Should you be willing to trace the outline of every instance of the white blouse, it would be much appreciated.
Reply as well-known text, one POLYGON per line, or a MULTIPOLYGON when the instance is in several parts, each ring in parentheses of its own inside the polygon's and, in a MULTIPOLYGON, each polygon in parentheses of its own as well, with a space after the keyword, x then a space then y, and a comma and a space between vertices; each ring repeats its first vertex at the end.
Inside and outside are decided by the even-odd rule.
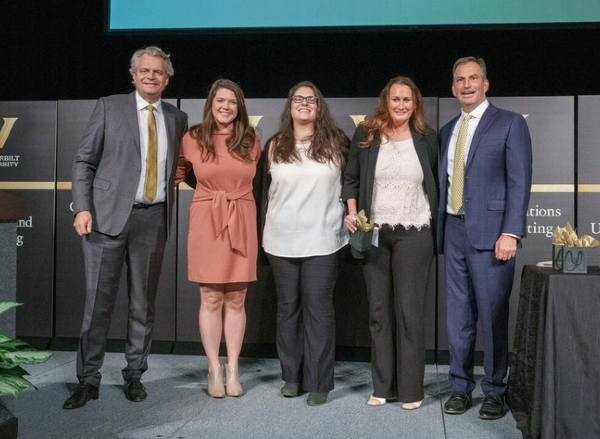
POLYGON ((263 247, 267 253, 282 257, 305 257, 332 254, 348 243, 349 237, 347 230, 343 223, 344 207, 340 197, 342 186, 340 168, 333 163, 319 163, 306 157, 306 145, 296 145, 301 160, 290 163, 279 163, 271 162, 270 169, 272 180, 268 193, 268 205, 263 236, 263 247))
POLYGON ((414 227, 420 230, 424 226, 429 226, 431 215, 429 203, 423 187, 423 173, 412 138, 402 141, 386 141, 381 144, 377 159, 375 174, 371 211, 371 217, 376 224, 386 224, 394 227, 400 225, 406 228, 414 227))

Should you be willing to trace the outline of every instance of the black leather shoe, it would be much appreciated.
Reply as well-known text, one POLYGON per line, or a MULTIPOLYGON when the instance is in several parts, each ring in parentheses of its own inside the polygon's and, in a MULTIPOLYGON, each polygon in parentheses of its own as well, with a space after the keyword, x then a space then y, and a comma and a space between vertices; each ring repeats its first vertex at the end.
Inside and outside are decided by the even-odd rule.
POLYGON ((145 400, 147 396, 147 391, 146 393, 145 388, 141 383, 141 378, 133 378, 125 382, 125 393, 128 400, 135 402, 140 402, 145 400))
POLYGON ((461 414, 466 412, 472 405, 472 395, 462 392, 454 392, 447 401, 444 405, 444 412, 448 414, 461 414))
POLYGON ((286 382, 282 388, 281 391, 282 396, 289 398, 293 397, 297 397, 299 394, 299 383, 290 383, 286 382))
POLYGON ((310 392, 307 398, 307 405, 310 406, 316 406, 321 405, 326 403, 328 395, 328 392, 310 392))
POLYGON ((500 419, 506 414, 507 410, 505 405, 503 396, 497 396, 487 395, 484 399, 482 406, 479 412, 479 416, 481 419, 492 420, 500 419))
POLYGON ((63 409, 74 409, 82 407, 86 405, 87 401, 92 400, 97 400, 99 397, 99 389, 96 387, 88 383, 80 383, 73 392, 63 405, 63 409))

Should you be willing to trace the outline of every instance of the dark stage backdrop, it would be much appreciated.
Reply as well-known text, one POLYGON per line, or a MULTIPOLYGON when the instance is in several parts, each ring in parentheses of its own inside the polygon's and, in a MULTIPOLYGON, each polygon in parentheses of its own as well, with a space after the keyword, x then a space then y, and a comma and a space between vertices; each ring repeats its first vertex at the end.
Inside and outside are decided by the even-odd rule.
MULTIPOLYGON (((8 191, 22 200, 26 210, 19 222, 17 243, 18 265, 17 299, 27 304, 19 309, 17 335, 50 339, 74 339, 78 336, 85 292, 80 241, 72 227, 70 174, 73 158, 94 105, 94 100, 39 102, 0 102, 0 124, 0 190, 8 191)), ((600 96, 564 97, 510 97, 489 99, 497 106, 518 112, 525 116, 531 132, 534 152, 534 170, 531 202, 528 214, 528 236, 519 252, 515 292, 518 288, 522 265, 550 260, 552 229, 569 221, 582 232, 600 238, 598 160, 597 162, 600 96)), ((160 284, 155 341, 199 342, 197 323, 199 297, 197 285, 187 280, 187 247, 188 209, 193 191, 181 184, 176 221, 171 232, 160 284)), ((360 267, 349 258, 343 264, 335 293, 339 347, 368 347, 370 343, 366 294, 360 267)), ((245 345, 273 345, 275 330, 275 294, 269 266, 258 265, 259 280, 251 285, 247 303, 248 323, 245 345)), ((445 351, 447 346, 445 318, 445 285, 443 275, 438 275, 438 288, 427 291, 427 349, 445 351)), ((373 111, 378 99, 372 98, 327 98, 332 113, 350 138, 357 123, 373 111)), ((247 104, 252 123, 258 128, 263 143, 276 131, 285 99, 248 99, 247 104)), ((454 98, 425 98, 426 114, 429 122, 436 130, 460 111, 454 98)), ((112 339, 123 339, 125 332, 126 289, 123 277, 110 333, 112 339)), ((179 106, 189 114, 190 124, 200 122, 204 99, 182 99, 179 106)), ((513 328, 519 295, 513 294, 511 304, 513 328)), ((599 249, 589 251, 590 264, 598 264, 599 249)))
MULTIPOLYGON (((600 96, 580 96, 578 100, 579 127, 577 164, 578 172, 578 226, 580 234, 588 234, 600 240, 600 96)), ((600 265, 600 248, 588 250, 588 264, 600 265)))
POLYGON ((401 74, 413 77, 426 96, 450 97, 451 66, 458 57, 469 55, 483 56, 487 61, 491 87, 489 96, 555 96, 600 95, 600 83, 596 74, 600 69, 600 57, 595 56, 600 38, 600 23, 576 25, 546 25, 445 28, 418 27, 382 28, 376 31, 350 30, 319 32, 312 28, 297 32, 253 33, 249 32, 205 33, 184 32, 167 34, 154 31, 131 34, 110 34, 105 31, 104 0, 74 1, 70 0, 32 1, 7 0, 2 2, 0 13, 0 47, 4 66, 0 71, 0 101, 38 100, 95 99, 100 96, 129 92, 131 79, 127 71, 131 54, 140 47, 156 44, 171 53, 176 72, 167 90, 167 97, 205 98, 208 86, 217 78, 224 77, 239 82, 249 98, 282 98, 293 83, 308 79, 314 81, 329 97, 355 97, 376 96, 389 78, 401 74))
MULTIPOLYGON (((18 309, 18 335, 30 337, 77 337, 83 303, 83 278, 80 244, 72 228, 70 205, 70 165, 91 109, 99 96, 132 91, 128 65, 131 54, 137 49, 155 43, 171 53, 176 72, 164 97, 181 99, 191 121, 200 120, 202 102, 212 81, 222 76, 241 83, 254 115, 264 116, 257 123, 265 139, 274 130, 284 97, 292 84, 310 79, 320 87, 343 128, 350 134, 389 78, 401 74, 413 77, 425 95, 439 97, 439 112, 429 120, 442 125, 459 110, 450 90, 452 63, 464 55, 482 56, 487 60, 491 102, 526 114, 534 142, 534 184, 529 216, 530 235, 518 257, 521 265, 549 259, 549 228, 571 221, 582 232, 600 236, 598 161, 600 115, 600 57, 594 55, 600 40, 600 24, 442 28, 421 27, 323 32, 312 29, 296 32, 159 33, 113 34, 105 32, 105 0, 30 2, 11 0, 2 3, 0 17, 0 46, 4 62, 0 74, 0 125, 7 137, 0 136, 0 186, 23 199, 26 210, 19 227, 18 248, 19 262, 18 298, 27 304, 18 309)), ((180 189, 178 233, 171 235, 163 272, 159 300, 164 313, 157 324, 156 340, 198 340, 197 325, 193 325, 198 299, 197 289, 186 280, 185 234, 191 190, 180 189)), ((360 347, 368 344, 366 303, 362 278, 356 266, 345 264, 335 293, 341 343, 360 347)), ((257 342, 273 339, 274 305, 267 268, 261 266, 260 280, 253 288, 260 292, 249 296, 248 305, 257 319, 248 323, 248 339, 257 342)), ((124 330, 124 296, 121 292, 110 336, 121 337, 124 330)), ((439 349, 445 349, 445 323, 438 321, 439 349)), ((444 316, 443 278, 439 278, 439 317, 444 316)), ((589 252, 590 263, 600 263, 599 249, 589 252)), ((430 108, 437 108, 438 98, 430 98, 430 108)))
MULTIPOLYGON (((6 190, 22 202, 23 212, 17 224, 17 300, 26 304, 17 309, 17 334, 28 336, 47 336, 52 333, 53 309, 53 271, 55 242, 54 233, 55 190, 56 124, 56 102, 0 102, 0 176, 0 190, 6 190)), ((2 276, 3 263, 0 263, 0 276, 2 276)), ((0 290, 0 302, 3 295, 0 290)))

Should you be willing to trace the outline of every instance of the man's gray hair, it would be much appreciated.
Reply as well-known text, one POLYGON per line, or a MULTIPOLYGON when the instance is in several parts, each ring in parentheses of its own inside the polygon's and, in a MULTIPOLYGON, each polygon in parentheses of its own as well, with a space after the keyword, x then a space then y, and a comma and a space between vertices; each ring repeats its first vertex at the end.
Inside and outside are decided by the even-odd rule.
POLYGON ((137 50, 133 55, 131 59, 130 68, 130 72, 132 76, 136 73, 139 65, 139 60, 143 55, 147 55, 156 57, 160 57, 164 60, 165 70, 166 74, 170 77, 174 76, 174 70, 170 58, 170 54, 165 53, 162 49, 156 46, 149 46, 142 49, 137 50))
POLYGON ((454 65, 452 70, 453 76, 454 81, 454 75, 457 68, 461 65, 469 62, 473 62, 479 65, 480 67, 482 79, 483 81, 487 80, 487 70, 485 62, 483 58, 470 56, 468 57, 464 57, 457 60, 454 65))

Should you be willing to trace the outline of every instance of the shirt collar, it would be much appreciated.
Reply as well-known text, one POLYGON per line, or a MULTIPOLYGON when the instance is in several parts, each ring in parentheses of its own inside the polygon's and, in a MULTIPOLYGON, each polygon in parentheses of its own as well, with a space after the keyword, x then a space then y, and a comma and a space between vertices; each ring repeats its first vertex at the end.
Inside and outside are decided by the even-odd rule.
POLYGON ((160 99, 156 102, 154 104, 150 104, 141 97, 137 91, 136 92, 135 94, 136 98, 136 107, 138 111, 144 109, 149 105, 153 105, 158 113, 162 113, 162 100, 160 99))
MULTIPOLYGON (((472 117, 479 119, 481 119, 482 116, 485 111, 489 106, 489 103, 487 99, 484 101, 477 107, 469 113, 472 117)), ((463 119, 467 114, 461 108, 461 119, 463 119)))

